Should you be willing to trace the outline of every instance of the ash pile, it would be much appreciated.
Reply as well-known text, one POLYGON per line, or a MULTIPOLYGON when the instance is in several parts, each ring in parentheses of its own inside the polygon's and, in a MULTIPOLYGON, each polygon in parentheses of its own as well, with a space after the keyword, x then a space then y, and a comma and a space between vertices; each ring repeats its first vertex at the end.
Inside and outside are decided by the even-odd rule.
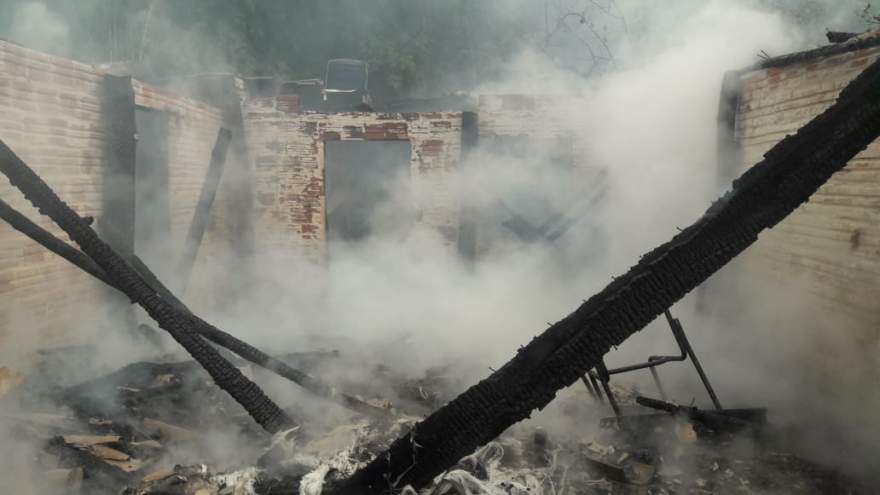
MULTIPOLYGON (((347 478, 387 450, 394 439, 404 435, 427 414, 452 397, 462 382, 452 369, 432 370, 419 377, 405 376, 378 364, 358 382, 345 383, 347 390, 365 390, 364 400, 386 414, 356 414, 329 402, 316 412, 292 406, 284 409, 298 425, 271 435, 261 428, 219 387, 195 361, 138 362, 81 383, 59 388, 59 373, 89 357, 89 349, 67 349, 57 353, 44 353, 39 364, 24 375, 5 369, 0 424, 17 444, 31 446, 24 461, 36 493, 158 495, 319 494, 335 480, 347 478)), ((787 493, 869 493, 866 488, 840 474, 785 452, 774 438, 762 410, 729 410, 725 415, 639 396, 630 388, 617 386, 595 372, 584 377, 585 386, 568 390, 534 421, 520 423, 456 464, 418 492, 406 486, 392 493, 443 495, 560 494, 787 493)), ((279 356, 299 369, 326 374, 330 368, 356 365, 336 350, 279 356)), ((259 379, 262 371, 243 362, 236 362, 246 374, 259 379)))

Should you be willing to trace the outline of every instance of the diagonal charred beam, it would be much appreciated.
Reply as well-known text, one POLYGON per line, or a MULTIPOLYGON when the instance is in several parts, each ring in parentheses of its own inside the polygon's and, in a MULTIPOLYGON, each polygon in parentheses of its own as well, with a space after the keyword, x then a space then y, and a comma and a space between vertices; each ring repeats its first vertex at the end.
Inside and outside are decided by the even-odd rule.
MULTIPOLYGON (((187 306, 174 295, 137 256, 133 256, 131 263, 146 283, 178 311, 185 316, 198 333, 208 340, 233 352, 243 359, 272 371, 317 395, 334 401, 356 412, 378 418, 387 417, 389 411, 371 405, 353 396, 336 390, 311 374, 298 370, 206 322, 190 311, 187 306)), ((121 291, 92 259, 44 229, 13 208, 4 201, 0 199, 0 218, 25 235, 111 287, 121 291)))
POLYGON ((94 277, 112 287, 114 286, 102 269, 83 253, 47 231, 0 199, 0 219, 4 220, 12 227, 94 277))
POLYGON ((0 139, 0 171, 44 214, 48 216, 106 273, 112 284, 128 296, 130 300, 137 303, 191 355, 207 371, 218 386, 232 396, 250 415, 256 422, 269 432, 275 432, 293 426, 293 422, 258 386, 243 375, 240 370, 226 360, 196 332, 190 321, 170 304, 157 294, 129 264, 91 229, 88 224, 54 193, 48 185, 0 139))
POLYGON ((388 411, 371 405, 353 396, 336 390, 313 375, 296 369, 241 340, 217 328, 191 312, 156 276, 138 257, 134 256, 132 260, 134 267, 141 275, 159 294, 187 317, 198 333, 210 341, 233 352, 242 358, 276 373, 281 376, 301 386, 305 389, 321 397, 332 400, 356 412, 378 418, 388 417, 388 411))
POLYGON ((511 361, 421 422, 365 467, 328 491, 337 494, 377 494, 409 484, 420 488, 461 459, 552 400, 557 391, 572 384, 588 370, 599 364, 603 355, 652 320, 757 240, 758 234, 786 217, 854 156, 880 135, 880 62, 875 62, 843 90, 836 103, 797 132, 778 143, 763 159, 734 182, 732 190, 714 204, 698 221, 646 255, 631 269, 521 349, 511 361))
POLYGON ((181 278, 180 293, 184 294, 189 282, 195 260, 203 238, 226 161, 227 150, 232 136, 230 131, 224 128, 220 128, 212 152, 206 175, 188 232, 183 254, 178 266, 178 272, 181 278))

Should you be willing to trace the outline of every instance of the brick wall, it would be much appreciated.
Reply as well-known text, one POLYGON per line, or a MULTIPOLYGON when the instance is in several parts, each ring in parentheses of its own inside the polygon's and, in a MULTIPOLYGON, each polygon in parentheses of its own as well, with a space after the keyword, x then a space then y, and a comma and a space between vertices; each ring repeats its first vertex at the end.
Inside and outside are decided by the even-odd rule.
MULTIPOLYGON (((102 76, 90 66, 39 53, 0 40, 0 137, 44 178, 81 215, 100 215, 105 136, 102 124, 102 76)), ((100 287, 90 277, 13 230, 4 222, 0 222, 0 337, 13 333, 46 342, 59 340, 78 318, 88 315, 88 306, 100 298, 100 287)), ((0 181, 0 197, 55 234, 62 235, 49 219, 39 214, 4 177, 0 181)), ((85 332, 87 327, 76 329, 85 332)))
POLYGON ((453 173, 458 166, 461 142, 461 113, 338 113, 334 114, 296 113, 296 105, 280 98, 255 98, 246 103, 244 117, 246 138, 255 176, 255 234, 257 251, 281 256, 304 257, 317 262, 322 261, 325 253, 324 142, 332 140, 408 140, 411 144, 411 171, 418 218, 422 224, 436 228, 451 246, 457 242, 459 213, 453 173))
MULTIPOLYGON (((573 109, 585 103, 572 96, 508 94, 493 94, 479 96, 477 109, 478 131, 478 148, 481 153, 501 153, 500 159, 508 166, 532 166, 545 167, 558 162, 569 161, 572 166, 569 181, 583 185, 583 197, 589 195, 594 187, 599 188, 604 187, 605 173, 591 164, 588 139, 583 139, 585 132, 573 115, 573 109)), ((497 225, 497 218, 480 218, 480 211, 474 211, 477 224, 475 236, 475 253, 485 255, 494 244, 515 239, 509 230, 497 225)), ((469 167, 479 167, 483 158, 478 154, 477 159, 465 165, 469 167)), ((586 212, 567 211, 562 213, 581 216, 586 212)))
POLYGON ((575 97, 513 94, 501 94, 499 95, 480 95, 478 102, 477 114, 479 143, 484 143, 496 137, 511 137, 526 140, 530 148, 570 155, 576 167, 585 171, 594 171, 591 166, 588 140, 582 138, 586 131, 578 125, 578 119, 572 117, 572 109, 585 104, 575 97))
MULTIPOLYGON (((765 233, 749 252, 744 265, 751 277, 770 277, 805 288, 815 298, 807 305, 841 316, 875 337, 880 316, 880 267, 880 142, 875 142, 833 177, 803 206, 773 229, 765 233)), ((782 66, 748 71, 742 74, 742 93, 737 115, 735 137, 741 148, 742 159, 737 174, 751 164, 758 162, 767 150, 786 135, 793 132, 832 104, 841 89, 880 54, 880 48, 873 47, 782 66)))
MULTIPOLYGON (((105 129, 104 74, 91 66, 52 56, 0 41, 0 137, 29 164, 79 213, 101 219, 104 182, 103 173, 109 164, 106 149, 109 132, 105 129)), ((104 315, 106 290, 85 274, 0 222, 0 339, 11 336, 22 337, 34 346, 59 345, 90 338, 97 328, 91 320, 104 315)), ((133 86, 137 105, 167 113, 169 117, 169 176, 173 246, 182 246, 207 169, 212 148, 222 121, 220 111, 207 105, 134 81, 133 86)), ((55 234, 69 241, 52 222, 32 208, 5 179, 0 179, 0 197, 55 234)), ((196 267, 203 266, 206 258, 223 249, 227 241, 219 213, 223 208, 215 208, 196 267)), ((191 285, 193 292, 206 292, 212 285, 209 277, 200 284, 191 285)), ((216 201, 222 205, 224 185, 216 201)), ((196 273, 195 280, 206 279, 196 273)))

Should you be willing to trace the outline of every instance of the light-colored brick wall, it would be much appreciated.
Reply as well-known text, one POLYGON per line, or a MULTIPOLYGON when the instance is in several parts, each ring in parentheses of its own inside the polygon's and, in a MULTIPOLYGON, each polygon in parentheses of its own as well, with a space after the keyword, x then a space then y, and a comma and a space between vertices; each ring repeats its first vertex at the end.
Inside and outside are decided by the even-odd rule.
MULTIPOLYGON (((809 201, 773 229, 763 234, 756 245, 748 251, 745 266, 751 277, 770 277, 803 287, 816 298, 807 305, 845 317, 868 334, 876 334, 880 316, 880 180, 880 142, 875 142, 830 179, 809 201)), ((743 90, 738 109, 735 136, 742 150, 742 159, 738 173, 760 160, 765 152, 787 134, 792 133, 832 104, 843 87, 880 54, 880 47, 860 50, 784 66, 746 72, 742 76, 743 90)))
POLYGON ((324 142, 332 140, 408 140, 411 144, 411 170, 416 211, 421 223, 437 229, 451 247, 457 242, 459 210, 454 173, 458 166, 461 152, 461 113, 336 113, 332 114, 296 113, 296 106, 281 98, 255 98, 245 104, 245 132, 255 176, 255 232, 257 251, 278 256, 304 257, 315 262, 322 262, 326 251, 324 171, 324 142))
POLYGON ((572 137, 578 130, 572 126, 572 121, 566 117, 573 101, 573 97, 541 95, 507 94, 488 94, 479 96, 477 109, 479 133, 481 139, 497 136, 520 136, 536 142, 552 142, 562 138, 572 137))
MULTIPOLYGON (((99 216, 102 203, 102 168, 105 163, 104 154, 105 134, 102 124, 102 76, 90 66, 51 56, 0 41, 0 138, 28 163, 81 215, 99 216)), ((80 316, 86 316, 101 294, 99 285, 89 276, 15 231, 4 222, 0 222, 0 338, 12 334, 34 342, 55 342, 63 339, 80 316)), ((68 240, 48 218, 39 214, 3 176, 0 180, 0 197, 51 232, 68 240)))
MULTIPOLYGON (((93 67, 0 41, 0 138, 31 166, 81 215, 101 217, 107 136, 104 126, 103 73, 93 67)), ((0 222, 0 338, 16 336, 15 342, 40 347, 65 344, 89 339, 97 328, 91 321, 92 317, 100 318, 107 306, 104 300, 105 290, 89 276, 12 229, 4 222, 0 222)), ((182 247, 205 176, 216 137, 222 120, 220 111, 210 106, 137 81, 132 82, 137 105, 165 112, 169 115, 169 181, 173 237, 168 241, 175 250, 182 247)), ((212 255, 225 250, 228 240, 223 229, 222 209, 224 187, 222 183, 197 263, 190 293, 210 295, 214 279, 198 272, 214 273, 206 268, 212 255)), ((0 181, 0 197, 48 230, 68 241, 67 237, 46 217, 39 214, 3 177, 0 181)))

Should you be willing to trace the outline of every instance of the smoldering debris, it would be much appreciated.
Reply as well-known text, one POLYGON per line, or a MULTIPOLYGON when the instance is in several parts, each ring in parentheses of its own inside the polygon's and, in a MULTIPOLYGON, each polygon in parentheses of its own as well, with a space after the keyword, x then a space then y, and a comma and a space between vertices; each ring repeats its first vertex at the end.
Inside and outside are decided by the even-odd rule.
MULTIPOLYGON (((216 493, 228 488, 245 489, 228 493, 287 493, 291 486, 322 484, 325 476, 348 475, 388 446, 394 437, 401 435, 420 418, 403 410, 425 411, 433 407, 433 400, 447 400, 449 387, 441 385, 443 378, 434 370, 422 377, 408 378, 379 365, 363 378, 363 390, 387 387, 389 400, 374 396, 369 402, 388 409, 389 416, 367 421, 355 412, 335 423, 326 423, 293 404, 285 412, 300 425, 271 435, 253 422, 195 361, 136 362, 108 374, 69 386, 59 386, 54 372, 67 366, 57 361, 78 351, 70 349, 63 355, 49 354, 24 374, 9 370, 23 385, 11 389, 0 404, 0 423, 14 441, 40 447, 29 460, 29 468, 37 479, 51 472, 70 493, 132 493, 216 493)), ((286 362, 306 370, 331 366, 328 362, 341 359, 338 351, 318 351, 278 356, 286 362)), ((243 361, 236 361, 247 376, 261 373, 243 361)), ((45 493, 56 493, 50 486, 45 493)))
MULTIPOLYGON (((510 363, 457 398, 418 385, 412 398, 426 409, 418 412, 386 397, 338 395, 333 387, 294 370, 292 380, 320 396, 383 413, 352 416, 331 427, 274 402, 260 389, 251 366, 212 347, 206 340, 225 345, 242 357, 275 372, 292 367, 282 358, 264 354, 196 317, 135 260, 122 259, 91 230, 89 222, 63 203, 41 179, 0 142, 0 168, 42 212, 51 217, 81 248, 71 259, 140 305, 189 352, 195 361, 134 363, 111 374, 70 387, 21 386, 28 374, 7 374, 4 399, 14 400, 6 417, 15 438, 40 447, 30 457, 43 479, 64 485, 64 490, 91 493, 344 493, 500 494, 505 493, 618 493, 729 492, 762 490, 855 492, 861 489, 855 482, 779 450, 756 417, 710 411, 642 397, 621 398, 618 407, 649 407, 653 412, 627 426, 619 408, 609 431, 559 436, 530 425, 509 428, 551 402, 556 393, 596 366, 607 376, 601 356, 658 315, 752 243, 760 232, 781 220, 878 135, 877 63, 843 91, 840 101, 796 135, 786 139, 735 184, 734 190, 695 224, 644 257, 631 271, 523 348, 510 363), (211 459, 219 434, 228 440, 222 450, 236 454, 221 461, 211 459), (62 412, 36 409, 49 402, 62 412)), ((590 418, 581 408, 587 401, 583 393, 567 415, 569 419, 590 418)), ((603 388, 609 399, 614 393, 604 379, 603 388)))
MULTIPOLYGON (((255 425, 194 361, 133 363, 109 374, 68 387, 56 387, 50 377, 23 373, 23 383, 0 400, 0 423, 14 441, 41 446, 28 457, 28 467, 39 493, 157 495, 322 494, 337 481, 345 479, 386 450, 394 439, 410 430, 422 416, 411 414, 417 403, 395 398, 410 394, 413 383, 440 383, 446 379, 433 372, 423 376, 404 376, 383 368, 387 383, 377 384, 373 375, 369 379, 375 389, 386 389, 394 415, 385 420, 354 415, 326 424, 291 407, 286 411, 302 425, 271 435, 255 425), (220 448, 218 437, 227 437, 220 448)), ((731 493, 869 493, 865 485, 787 452, 770 427, 735 431, 714 428, 700 417, 667 412, 658 416, 633 390, 612 384, 609 388, 627 413, 651 418, 638 426, 608 423, 600 430, 592 428, 611 409, 581 387, 558 399, 554 411, 570 421, 583 424, 583 434, 569 434, 543 428, 539 423, 514 427, 453 466, 418 491, 408 487, 394 493, 430 495, 499 495, 731 493)), ((321 353, 285 356, 292 365, 301 366, 321 353)), ((442 385, 424 394, 448 401, 448 389, 442 385)))

